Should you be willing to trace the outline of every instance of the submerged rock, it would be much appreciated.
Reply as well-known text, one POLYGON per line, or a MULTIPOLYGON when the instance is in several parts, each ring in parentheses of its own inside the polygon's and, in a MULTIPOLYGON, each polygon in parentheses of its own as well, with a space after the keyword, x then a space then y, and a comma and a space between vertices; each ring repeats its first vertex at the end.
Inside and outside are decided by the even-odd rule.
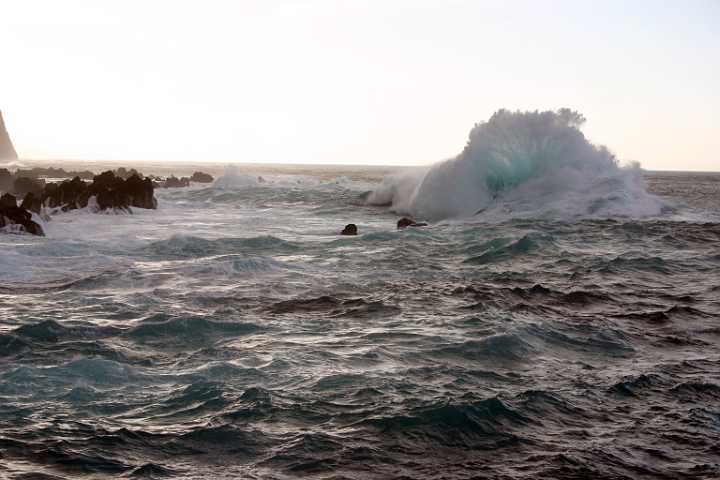
POLYGON ((422 222, 417 222, 411 218, 405 217, 404 217, 397 222, 397 229, 403 229, 409 227, 421 227, 426 226, 429 224, 422 222))
POLYGON ((354 224, 347 224, 340 234, 343 235, 347 235, 351 236, 356 235, 358 234, 358 230, 356 225, 354 224))
POLYGON ((14 231, 26 232, 35 235, 45 235, 40 225, 32 220, 32 214, 23 208, 17 206, 17 200, 13 195, 5 194, 0 199, 0 228, 5 229, 9 226, 14 231))

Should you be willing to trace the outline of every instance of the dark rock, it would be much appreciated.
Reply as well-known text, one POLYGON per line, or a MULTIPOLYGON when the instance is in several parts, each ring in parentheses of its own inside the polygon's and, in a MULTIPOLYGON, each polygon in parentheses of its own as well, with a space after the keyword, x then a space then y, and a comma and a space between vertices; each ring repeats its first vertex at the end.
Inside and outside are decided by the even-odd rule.
POLYGON ((5 207, 3 208, 12 207, 17 207, 17 201, 16 197, 10 194, 6 193, 7 194, 3 194, 0 198, 0 207, 5 207))
POLYGON ((143 179, 136 173, 125 180, 124 190, 130 198, 130 205, 135 207, 147 209, 157 209, 157 201, 154 196, 154 189, 153 182, 147 178, 143 179))
POLYGON ((71 180, 66 180, 59 184, 52 183, 47 185, 40 195, 42 203, 51 208, 61 208, 65 211, 86 207, 90 196, 87 184, 77 176, 71 180))
POLYGON ((32 192, 38 194, 42 191, 45 185, 44 180, 29 178, 29 177, 16 176, 15 180, 13 184, 13 189, 14 193, 21 197, 26 195, 27 193, 32 192))
POLYGON ((148 178, 143 179, 136 173, 132 175, 126 180, 116 176, 110 170, 95 177, 93 184, 89 188, 90 195, 96 195, 98 207, 102 210, 110 208, 123 209, 129 209, 129 207, 135 207, 149 209, 153 209, 157 208, 157 202, 154 196, 154 188, 152 180, 148 178))
POLYGON ((190 186, 190 181, 188 177, 183 177, 179 179, 173 175, 165 179, 164 185, 163 183, 164 188, 179 188, 186 187, 190 186))
POLYGON ((212 183, 214 180, 213 176, 209 174, 202 172, 196 171, 198 172, 194 172, 192 176, 190 177, 190 181, 201 183, 212 183))
POLYGON ((412 219, 407 217, 402 217, 397 223, 397 229, 403 229, 409 227, 421 227, 429 225, 426 223, 419 223, 412 219))
POLYGON ((11 141, 3 120, 2 114, 0 111, 0 159, 5 160, 15 160, 18 158, 15 150, 11 141))
POLYGON ((93 182, 88 189, 91 196, 95 195, 97 205, 100 210, 113 209, 128 210, 130 206, 130 199, 124 188, 125 180, 117 176, 111 171, 106 171, 94 177, 93 182))
POLYGON ((29 191, 25 196, 22 202, 21 207, 22 208, 29 211, 34 212, 39 214, 41 212, 42 204, 40 197, 29 191))
POLYGON ((110 170, 94 176, 92 184, 88 184, 78 177, 64 181, 59 184, 52 183, 47 185, 40 196, 41 203, 51 208, 60 208, 64 211, 87 207, 91 197, 94 196, 99 210, 116 209, 130 211, 130 207, 153 209, 157 208, 157 202, 154 196, 154 189, 153 182, 148 178, 141 178, 139 174, 135 173, 125 180, 110 170))
POLYGON ((359 234, 358 233, 357 225, 353 224, 347 224, 343 230, 342 229, 341 235, 350 235, 350 236, 359 234))
POLYGON ((33 221, 31 213, 23 208, 17 206, 17 201, 15 197, 9 194, 5 194, 0 199, 0 228, 16 225, 22 231, 36 235, 45 235, 40 225, 33 221))

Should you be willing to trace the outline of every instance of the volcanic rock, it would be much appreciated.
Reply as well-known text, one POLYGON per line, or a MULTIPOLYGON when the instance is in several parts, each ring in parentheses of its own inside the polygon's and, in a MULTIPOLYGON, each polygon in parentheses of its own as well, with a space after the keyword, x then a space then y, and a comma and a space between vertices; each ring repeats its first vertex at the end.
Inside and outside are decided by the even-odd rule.
POLYGON ((343 235, 347 235, 351 236, 356 235, 358 234, 358 230, 356 224, 347 224, 340 234, 343 235))
POLYGON ((42 203, 40 197, 35 195, 33 192, 28 192, 25 196, 22 202, 21 207, 22 208, 29 211, 34 212, 40 214, 42 207, 42 203))
POLYGON ((106 171, 94 177, 91 185, 76 177, 58 184, 52 183, 47 185, 39 196, 41 204, 51 208, 61 208, 65 211, 87 207, 91 197, 94 196, 98 210, 116 209, 129 211, 131 207, 154 209, 158 206, 153 194, 154 190, 153 183, 149 178, 142 179, 138 174, 133 174, 126 181, 111 171, 106 171))
POLYGON ((421 222, 419 223, 412 219, 413 218, 403 217, 397 223, 397 229, 404 229, 408 227, 419 227, 426 226, 429 224, 421 222))
POLYGON ((213 176, 209 174, 203 172, 197 171, 198 172, 194 172, 192 176, 190 177, 190 181, 194 182, 203 183, 212 183, 214 180, 213 176))
POLYGON ((0 228, 4 229, 7 227, 16 227, 19 231, 23 231, 35 235, 45 235, 41 226, 32 220, 32 214, 23 208, 17 206, 17 200, 13 195, 5 194, 0 199, 0 228))
POLYGON ((190 179, 186 177, 183 177, 179 179, 173 175, 165 180, 163 187, 168 188, 179 188, 186 187, 190 186, 190 179))
POLYGON ((6 193, 7 194, 3 194, 0 198, 0 207, 4 208, 13 207, 17 207, 17 202, 16 197, 10 194, 6 193))

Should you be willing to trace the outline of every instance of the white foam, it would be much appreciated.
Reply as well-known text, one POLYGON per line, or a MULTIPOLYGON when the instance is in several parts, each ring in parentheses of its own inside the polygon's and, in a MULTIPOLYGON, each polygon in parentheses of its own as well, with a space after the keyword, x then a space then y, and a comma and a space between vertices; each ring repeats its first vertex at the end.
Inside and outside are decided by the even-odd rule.
POLYGON ((501 110, 495 113, 488 122, 478 124, 472 129, 467 146, 457 157, 437 164, 426 170, 419 170, 387 178, 368 198, 370 204, 391 204, 395 211, 419 218, 433 220, 473 216, 479 212, 496 216, 638 216, 659 214, 664 206, 660 200, 646 192, 639 166, 620 167, 615 157, 607 148, 590 144, 579 129, 585 119, 578 113, 562 108, 556 112, 512 112, 501 110))

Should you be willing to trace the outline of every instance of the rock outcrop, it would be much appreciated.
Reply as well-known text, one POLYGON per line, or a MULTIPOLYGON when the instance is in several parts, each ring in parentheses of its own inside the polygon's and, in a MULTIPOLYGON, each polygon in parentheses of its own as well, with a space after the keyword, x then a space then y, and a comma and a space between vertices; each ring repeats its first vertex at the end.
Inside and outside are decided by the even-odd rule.
MULTIPOLYGON (((141 178, 137 173, 124 180, 111 171, 107 171, 94 177, 93 182, 89 184, 77 177, 59 184, 53 183, 46 185, 39 195, 40 204, 52 208, 60 208, 65 211, 87 207, 91 197, 95 197, 96 205, 99 210, 116 209, 130 211, 130 207, 153 209, 157 208, 157 202, 154 196, 154 189, 152 181, 148 178, 141 178)), ((29 206, 34 204, 37 194, 27 201, 29 206)))
POLYGON ((194 182, 203 183, 212 183, 214 180, 213 176, 203 172, 197 171, 193 173, 194 174, 190 177, 190 181, 194 182))
POLYGON ((20 207, 31 212, 35 213, 40 214, 42 209, 42 204, 40 196, 38 196, 31 192, 28 192, 25 196, 20 207))
POLYGON ((1 111, 0 111, 0 160, 16 160, 18 157, 5 126, 1 111))
POLYGON ((32 214, 22 207, 18 207, 16 198, 12 195, 8 194, 4 194, 0 199, 0 229, 9 230, 15 233, 26 232, 35 235, 45 235, 40 225, 32 220, 32 214))
POLYGON ((178 178, 172 175, 166 179, 161 185, 165 188, 175 188, 190 187, 190 180, 188 177, 184 177, 178 178))

